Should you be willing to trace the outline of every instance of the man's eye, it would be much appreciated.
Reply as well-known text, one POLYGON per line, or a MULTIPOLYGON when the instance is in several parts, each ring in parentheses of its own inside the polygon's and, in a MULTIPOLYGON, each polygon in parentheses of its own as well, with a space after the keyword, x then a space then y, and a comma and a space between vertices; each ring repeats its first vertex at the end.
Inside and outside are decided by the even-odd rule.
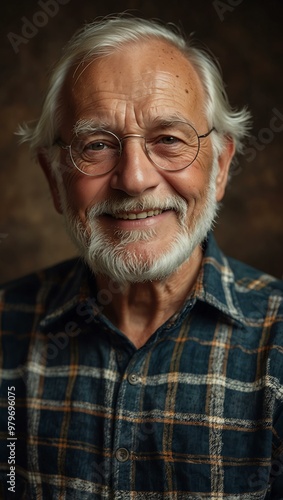
POLYGON ((180 141, 177 137, 173 136, 164 136, 159 139, 160 144, 161 143, 167 145, 172 145, 180 142, 180 141))
POLYGON ((89 151, 87 152, 96 151, 100 151, 108 148, 109 146, 104 142, 100 141, 97 141, 89 143, 84 146, 84 151, 89 151))

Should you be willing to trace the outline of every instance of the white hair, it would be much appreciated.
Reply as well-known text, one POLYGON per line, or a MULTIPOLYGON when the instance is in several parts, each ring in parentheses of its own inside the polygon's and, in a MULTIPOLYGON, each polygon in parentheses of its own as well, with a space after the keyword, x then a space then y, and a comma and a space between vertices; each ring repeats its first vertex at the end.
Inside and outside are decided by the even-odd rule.
POLYGON ((206 50, 195 46, 191 40, 187 40, 183 34, 173 25, 165 25, 157 21, 143 19, 120 14, 122 15, 110 16, 86 25, 73 36, 65 48, 62 56, 54 70, 40 118, 35 125, 22 125, 17 134, 21 136, 21 142, 29 142, 32 151, 36 152, 39 148, 43 148, 53 157, 52 146, 58 135, 61 115, 60 100, 60 93, 70 68, 76 64, 112 54, 123 47, 127 43, 134 43, 150 39, 157 39, 165 41, 179 50, 195 68, 201 80, 206 94, 205 111, 209 127, 214 127, 218 133, 213 135, 212 141, 214 152, 218 157, 223 146, 225 137, 230 136, 234 141, 236 152, 241 153, 243 149, 243 141, 250 127, 250 112, 245 108, 238 110, 231 108, 225 89, 220 68, 216 59, 206 50))

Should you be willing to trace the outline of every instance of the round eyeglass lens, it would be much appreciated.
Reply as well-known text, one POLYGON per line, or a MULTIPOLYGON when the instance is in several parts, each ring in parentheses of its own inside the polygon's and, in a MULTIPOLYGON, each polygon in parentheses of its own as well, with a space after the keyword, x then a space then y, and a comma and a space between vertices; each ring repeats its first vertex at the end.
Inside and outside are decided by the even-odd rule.
POLYGON ((100 175, 108 172, 112 170, 118 162, 121 154, 121 144, 118 137, 110 131, 98 130, 88 135, 79 137, 75 137, 71 145, 70 154, 74 165, 82 172, 88 175, 100 175))
POLYGON ((156 137, 146 141, 146 146, 148 154, 154 163, 159 167, 166 170, 175 171, 183 169, 190 165, 197 157, 199 149, 199 139, 196 130, 189 124, 181 122, 174 122, 156 137))

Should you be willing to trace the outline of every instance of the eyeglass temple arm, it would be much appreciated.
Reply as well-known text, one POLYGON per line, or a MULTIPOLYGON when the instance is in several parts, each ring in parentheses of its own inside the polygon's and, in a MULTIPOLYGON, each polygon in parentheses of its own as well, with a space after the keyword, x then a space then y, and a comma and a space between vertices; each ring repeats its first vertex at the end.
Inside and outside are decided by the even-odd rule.
POLYGON ((53 144, 53 145, 57 145, 61 148, 67 150, 70 148, 70 145, 65 144, 61 139, 56 139, 53 144))
POLYGON ((198 136, 200 140, 200 138, 205 138, 210 135, 212 131, 216 131, 217 132, 216 128, 214 127, 213 127, 206 133, 198 136))

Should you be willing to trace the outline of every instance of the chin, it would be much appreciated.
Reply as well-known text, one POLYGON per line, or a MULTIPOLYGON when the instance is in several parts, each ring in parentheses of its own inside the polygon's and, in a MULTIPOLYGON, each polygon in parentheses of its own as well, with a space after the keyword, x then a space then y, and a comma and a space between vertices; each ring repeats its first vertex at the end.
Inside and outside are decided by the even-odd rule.
POLYGON ((200 242, 193 239, 186 233, 179 233, 170 244, 167 250, 163 248, 159 253, 149 242, 134 243, 128 244, 122 247, 121 244, 115 246, 113 243, 105 241, 105 238, 97 236, 92 240, 89 246, 82 255, 95 275, 96 274, 107 276, 114 281, 122 284, 131 283, 143 283, 149 281, 160 281, 164 280, 177 271, 183 263, 188 260, 196 247, 200 242))

